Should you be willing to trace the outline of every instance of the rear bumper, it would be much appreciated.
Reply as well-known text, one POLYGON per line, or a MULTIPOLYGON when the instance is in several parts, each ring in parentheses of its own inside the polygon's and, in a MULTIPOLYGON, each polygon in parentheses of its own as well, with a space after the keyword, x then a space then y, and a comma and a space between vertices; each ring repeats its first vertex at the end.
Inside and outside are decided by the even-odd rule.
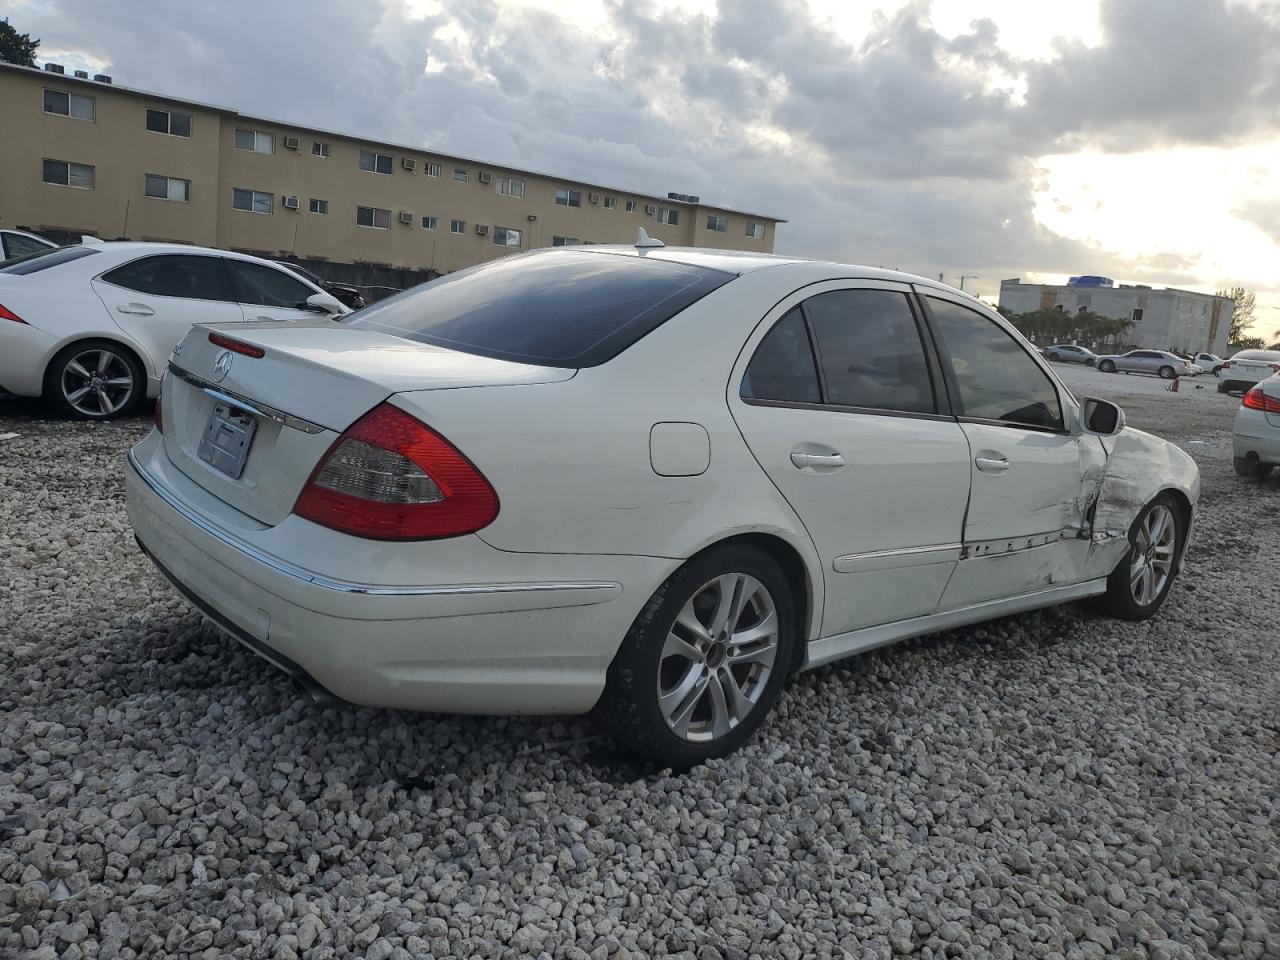
POLYGON ((1245 458, 1254 455, 1262 464, 1280 464, 1280 425, 1273 424, 1264 412, 1241 406, 1237 412, 1233 432, 1233 455, 1237 458, 1245 458))
POLYGON ((0 391, 17 396, 32 397, 42 394, 44 373, 57 345, 55 338, 26 324, 21 324, 10 321, 0 321, 3 325, 0 329, 0 391))
POLYGON ((602 692, 608 664, 638 611, 668 573, 669 560, 631 557, 536 556, 498 552, 475 537, 397 546, 358 540, 292 517, 275 527, 234 523, 231 508, 222 505, 220 518, 193 483, 171 467, 154 433, 130 452, 126 488, 129 516, 142 549, 189 600, 233 636, 289 674, 312 681, 341 699, 372 706, 464 713, 580 713, 590 709, 602 692), (423 584, 363 582, 300 566, 293 557, 341 557, 345 569, 362 572, 388 568, 377 554, 404 549, 420 551, 423 584), (291 541, 298 546, 292 555, 281 549, 291 541))

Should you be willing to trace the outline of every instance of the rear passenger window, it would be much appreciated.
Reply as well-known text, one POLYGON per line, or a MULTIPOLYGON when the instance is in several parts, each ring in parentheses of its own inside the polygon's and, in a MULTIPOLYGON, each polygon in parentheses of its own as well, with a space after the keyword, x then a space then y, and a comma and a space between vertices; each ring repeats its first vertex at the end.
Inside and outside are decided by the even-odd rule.
POLYGON ((882 290, 839 290, 813 296, 802 304, 816 344, 828 404, 918 413, 937 412, 923 344, 905 294, 882 290))
POLYGON ((201 300, 232 301, 226 285, 219 258, 210 256, 184 255, 162 255, 137 260, 104 274, 102 279, 116 285, 149 295, 201 300))
POLYGON ((740 389, 740 395, 745 399, 816 403, 820 402, 820 390, 812 351, 801 311, 798 307, 788 312, 768 333, 760 343, 748 367, 740 389))

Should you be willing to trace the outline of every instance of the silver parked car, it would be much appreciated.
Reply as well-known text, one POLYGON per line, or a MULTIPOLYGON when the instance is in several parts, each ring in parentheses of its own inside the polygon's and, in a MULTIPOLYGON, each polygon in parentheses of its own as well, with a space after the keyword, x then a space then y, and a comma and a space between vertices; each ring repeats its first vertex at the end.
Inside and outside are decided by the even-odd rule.
POLYGON ((1164 379, 1173 379, 1179 376, 1193 376, 1200 372, 1198 368, 1189 361, 1168 351, 1137 349, 1121 355, 1110 355, 1098 357, 1096 366, 1099 371, 1107 373, 1121 372, 1157 375, 1164 379))
POLYGON ((1086 347, 1070 344, 1052 344, 1042 350, 1044 357, 1053 362, 1059 362, 1078 363, 1093 366, 1097 360, 1097 355, 1086 347))

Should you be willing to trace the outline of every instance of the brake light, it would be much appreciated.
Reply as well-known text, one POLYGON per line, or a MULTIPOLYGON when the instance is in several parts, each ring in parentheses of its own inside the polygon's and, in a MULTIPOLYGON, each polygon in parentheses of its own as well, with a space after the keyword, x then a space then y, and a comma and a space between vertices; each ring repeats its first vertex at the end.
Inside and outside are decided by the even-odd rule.
POLYGON ((1265 413, 1280 414, 1280 398, 1274 397, 1264 392, 1261 387, 1254 387, 1245 394, 1242 400, 1242 405, 1247 408, 1264 411, 1265 413))
POLYGON ((381 540, 422 540, 457 536, 477 531, 492 522, 499 512, 499 499, 488 481, 457 448, 417 419, 385 402, 354 423, 334 444, 313 471, 295 505, 294 513, 318 524, 356 536, 381 540))
POLYGON ((1229 368, 1233 365, 1233 361, 1224 361, 1220 366, 1221 369, 1225 369, 1229 368))
POLYGON ((247 344, 222 334, 212 332, 207 336, 210 343, 222 347, 235 353, 255 358, 261 358, 266 354, 263 348, 247 344))
POLYGON ((25 324, 27 322, 7 308, 2 304, 0 304, 0 319, 8 320, 19 323, 25 324))

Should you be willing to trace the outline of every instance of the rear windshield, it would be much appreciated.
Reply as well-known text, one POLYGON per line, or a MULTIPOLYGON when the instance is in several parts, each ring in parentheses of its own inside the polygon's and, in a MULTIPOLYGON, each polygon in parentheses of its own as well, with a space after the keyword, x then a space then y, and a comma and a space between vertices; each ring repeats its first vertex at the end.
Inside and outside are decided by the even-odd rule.
POLYGON ((573 368, 596 366, 606 362, 694 302, 734 278, 732 273, 632 256, 564 250, 543 250, 507 257, 439 278, 363 309, 344 322, 420 342, 499 359, 532 364, 573 368))
POLYGON ((0 268, 0 273, 22 275, 32 274, 55 266, 95 254, 98 250, 85 246, 68 246, 30 254, 6 260, 0 268))

